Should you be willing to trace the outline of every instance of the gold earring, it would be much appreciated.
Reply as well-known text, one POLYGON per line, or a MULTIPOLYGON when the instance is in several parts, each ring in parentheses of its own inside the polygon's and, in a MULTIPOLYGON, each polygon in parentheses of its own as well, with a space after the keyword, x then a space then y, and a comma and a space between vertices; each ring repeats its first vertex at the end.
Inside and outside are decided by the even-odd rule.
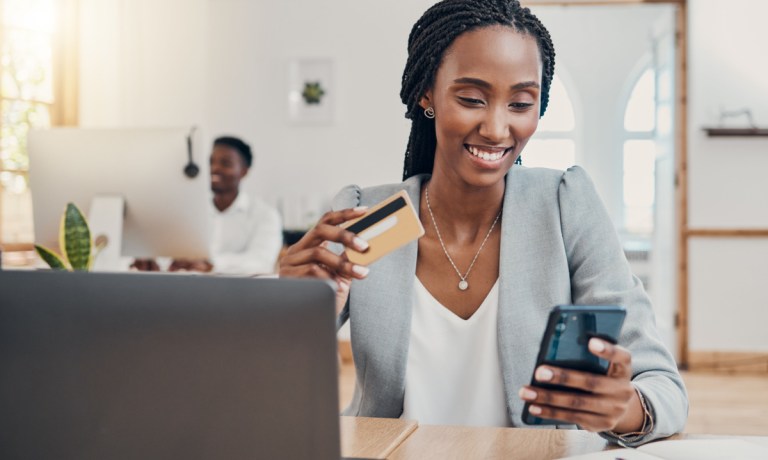
POLYGON ((430 106, 424 110, 424 116, 430 119, 434 119, 435 117, 435 113, 434 108, 430 106))

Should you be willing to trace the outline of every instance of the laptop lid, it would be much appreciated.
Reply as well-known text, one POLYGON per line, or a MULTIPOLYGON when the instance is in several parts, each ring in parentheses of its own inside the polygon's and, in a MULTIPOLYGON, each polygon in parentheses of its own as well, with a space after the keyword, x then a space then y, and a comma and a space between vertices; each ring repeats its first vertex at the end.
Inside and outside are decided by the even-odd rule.
POLYGON ((206 459, 305 458, 337 460, 340 456, 337 363, 333 290, 322 281, 120 274, 3 271, 0 280, 0 459, 117 459, 160 458, 206 459))

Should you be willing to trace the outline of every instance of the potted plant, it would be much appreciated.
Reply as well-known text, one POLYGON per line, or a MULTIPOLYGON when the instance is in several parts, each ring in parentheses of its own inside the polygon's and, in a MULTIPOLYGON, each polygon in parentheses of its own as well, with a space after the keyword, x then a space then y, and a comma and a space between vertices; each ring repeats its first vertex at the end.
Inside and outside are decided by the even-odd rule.
POLYGON ((87 221, 77 206, 72 203, 68 203, 61 219, 59 237, 60 255, 41 245, 35 244, 35 249, 37 253, 52 269, 74 271, 90 271, 96 251, 94 247, 93 239, 87 221))

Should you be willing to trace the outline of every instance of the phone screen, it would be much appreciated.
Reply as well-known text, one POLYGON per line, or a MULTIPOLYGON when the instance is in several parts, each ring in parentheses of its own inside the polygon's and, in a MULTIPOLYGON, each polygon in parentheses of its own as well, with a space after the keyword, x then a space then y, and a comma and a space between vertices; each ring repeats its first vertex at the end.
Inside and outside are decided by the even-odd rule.
MULTIPOLYGON (((606 374, 610 363, 605 359, 599 358, 591 353, 588 348, 588 343, 591 338, 596 337, 612 343, 617 343, 626 313, 623 307, 615 306, 556 306, 550 313, 549 320, 542 340, 536 365, 534 370, 543 364, 601 374, 606 374)), ((523 420, 529 424, 556 424, 557 421, 539 418, 528 413, 528 403, 524 406, 523 420)), ((568 391, 579 391, 570 388, 538 382, 532 377, 530 385, 568 391)))
POLYGON ((546 347, 542 363, 545 363, 562 367, 586 370, 592 372, 605 374, 608 369, 609 362, 590 353, 587 346, 590 339, 595 337, 601 338, 612 343, 616 343, 617 333, 621 328, 624 317, 623 313, 613 313, 607 312, 600 314, 593 311, 561 311, 557 315, 551 336, 546 347))

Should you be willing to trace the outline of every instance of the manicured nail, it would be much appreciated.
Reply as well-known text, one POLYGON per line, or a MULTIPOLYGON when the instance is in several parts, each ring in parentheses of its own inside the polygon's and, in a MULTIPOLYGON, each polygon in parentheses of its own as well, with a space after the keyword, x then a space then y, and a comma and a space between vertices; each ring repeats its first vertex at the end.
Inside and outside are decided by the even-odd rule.
POLYGON ((550 381, 553 377, 554 375, 551 369, 541 367, 541 368, 537 369, 536 374, 536 379, 540 381, 550 381))
POLYGON ((369 268, 361 265, 353 265, 353 271, 357 274, 361 276, 367 276, 369 272, 369 268))
POLYGON ((541 414, 542 410, 539 406, 538 406, 533 405, 529 406, 529 412, 535 415, 537 415, 541 414))
POLYGON ((353 211, 359 212, 366 211, 368 210, 368 206, 359 206, 354 208, 353 207, 353 211))
POLYGON ((537 397, 537 393, 534 391, 530 389, 526 388, 521 388, 520 392, 519 390, 519 395, 522 399, 527 400, 533 400, 537 397))
POLYGON ((368 242, 359 237, 355 237, 353 241, 353 243, 355 247, 358 251, 363 251, 367 250, 369 246, 368 242))
POLYGON ((604 351, 605 349, 605 345, 603 341, 596 338, 592 338, 589 342, 589 348, 591 351, 599 353, 604 351))

